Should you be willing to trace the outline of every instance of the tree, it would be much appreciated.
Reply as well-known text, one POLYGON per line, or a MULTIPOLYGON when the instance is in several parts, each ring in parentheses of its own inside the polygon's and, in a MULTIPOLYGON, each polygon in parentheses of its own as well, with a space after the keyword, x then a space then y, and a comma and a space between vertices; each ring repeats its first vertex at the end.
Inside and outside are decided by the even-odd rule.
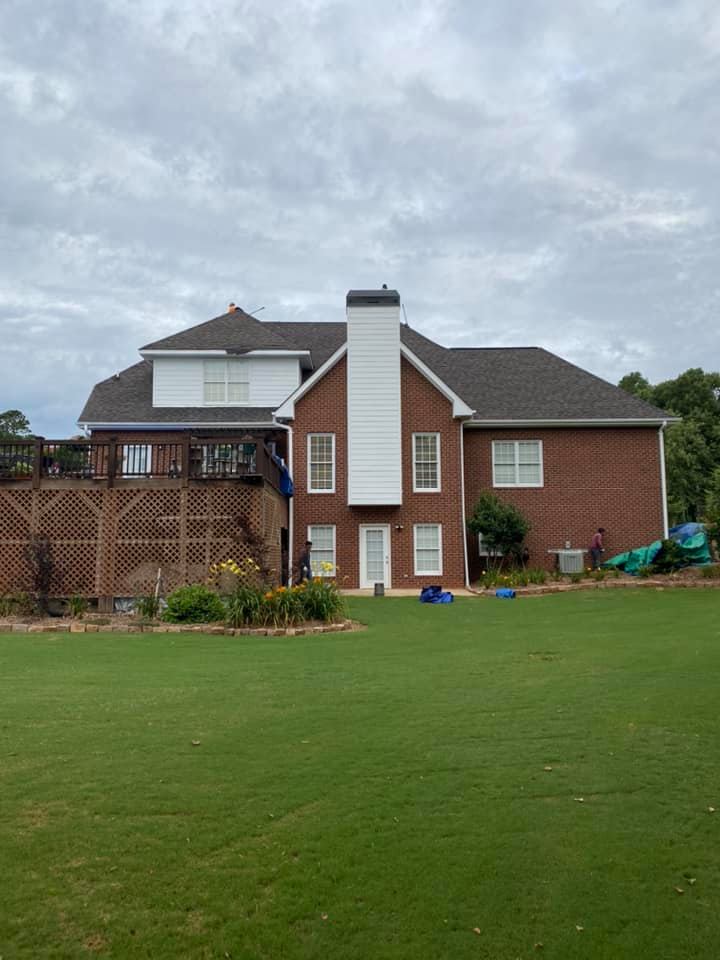
POLYGON ((715 464, 714 456, 699 425, 690 418, 679 423, 669 426, 666 432, 666 463, 668 494, 668 508, 673 522, 685 520, 696 521, 702 512, 705 499, 706 488, 715 464))
POLYGON ((690 417, 696 420, 711 420, 716 427, 718 417, 720 417, 720 373, 705 372, 700 368, 691 368, 674 379, 661 382, 652 388, 652 403, 681 417, 690 417))
POLYGON ((29 439, 32 435, 30 431, 30 424, 28 419, 21 411, 12 409, 4 412, 0 413, 0 440, 20 440, 29 439))
POLYGON ((619 381, 618 386, 627 392, 630 393, 647 402, 653 403, 653 387, 645 377, 637 370, 626 375, 619 381))
POLYGON ((666 461, 669 511, 672 521, 695 520, 704 513, 706 493, 713 469, 720 461, 720 372, 706 372, 700 368, 690 368, 675 378, 653 385, 639 372, 628 373, 618 384, 627 391, 675 416, 683 417, 682 423, 669 426, 666 433, 666 461))
POLYGON ((495 554, 501 563, 505 557, 512 557, 516 560, 520 560, 523 542, 530 529, 530 524, 514 505, 501 501, 495 494, 483 493, 475 505, 472 515, 467 522, 468 529, 475 534, 482 534, 484 544, 488 546, 491 555, 495 554))

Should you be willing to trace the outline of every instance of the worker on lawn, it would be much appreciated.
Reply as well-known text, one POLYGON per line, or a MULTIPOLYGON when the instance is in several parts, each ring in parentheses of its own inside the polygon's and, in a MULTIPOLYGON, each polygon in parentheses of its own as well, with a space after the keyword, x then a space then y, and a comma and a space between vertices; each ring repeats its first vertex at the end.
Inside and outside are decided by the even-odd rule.
POLYGON ((593 536, 590 545, 590 552, 592 560, 592 570, 599 569, 601 556, 604 551, 603 541, 603 537, 605 530, 601 526, 593 536))
POLYGON ((306 541, 304 549, 299 558, 299 582, 301 583, 311 578, 312 574, 311 565, 311 553, 312 541, 306 541))

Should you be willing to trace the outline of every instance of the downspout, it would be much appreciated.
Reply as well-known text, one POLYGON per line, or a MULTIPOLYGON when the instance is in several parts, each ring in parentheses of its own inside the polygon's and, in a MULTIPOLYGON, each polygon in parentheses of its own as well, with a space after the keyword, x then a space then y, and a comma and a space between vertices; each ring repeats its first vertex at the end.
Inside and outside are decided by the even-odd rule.
POLYGON ((666 472, 665 453, 664 432, 668 422, 665 420, 659 428, 659 451, 660 459, 661 481, 662 504, 663 512, 663 538, 668 540, 669 532, 666 472))
MULTIPOLYGON (((294 514, 294 496, 289 497, 288 512, 288 584, 292 586, 293 572, 294 514)), ((288 446, 288 468, 294 485, 293 452, 293 431, 291 426, 287 424, 283 424, 276 421, 273 423, 277 428, 282 429, 287 431, 288 446)))
POLYGON ((460 431, 460 465, 461 509, 462 537, 464 557, 465 587, 470 590, 469 567, 467 541, 466 510, 465 499, 464 455, 464 422, 460 421, 459 425, 460 431))

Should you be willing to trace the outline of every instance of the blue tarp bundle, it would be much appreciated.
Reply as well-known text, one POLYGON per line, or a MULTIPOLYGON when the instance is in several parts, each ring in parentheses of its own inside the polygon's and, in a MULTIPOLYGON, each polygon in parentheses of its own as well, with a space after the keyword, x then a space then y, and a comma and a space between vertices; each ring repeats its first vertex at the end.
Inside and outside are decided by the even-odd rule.
POLYGON ((498 588, 495 593, 496 598, 509 599, 514 599, 516 595, 515 589, 507 588, 498 588))
POLYGON ((447 591, 443 591, 441 586, 430 586, 422 588, 419 599, 421 603, 449 603, 453 602, 454 598, 452 593, 447 591))

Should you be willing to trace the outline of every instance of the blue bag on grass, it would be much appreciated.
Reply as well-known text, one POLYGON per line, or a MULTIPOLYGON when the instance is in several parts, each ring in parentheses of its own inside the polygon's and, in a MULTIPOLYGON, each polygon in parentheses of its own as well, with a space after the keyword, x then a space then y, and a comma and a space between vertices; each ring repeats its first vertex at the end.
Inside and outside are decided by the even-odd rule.
POLYGON ((448 591, 443 591, 441 586, 434 585, 422 588, 419 599, 423 603, 452 603, 454 599, 453 594, 448 591))
POLYGON ((508 599, 514 599, 516 595, 515 590, 508 588, 497 588, 495 595, 497 598, 508 599))

